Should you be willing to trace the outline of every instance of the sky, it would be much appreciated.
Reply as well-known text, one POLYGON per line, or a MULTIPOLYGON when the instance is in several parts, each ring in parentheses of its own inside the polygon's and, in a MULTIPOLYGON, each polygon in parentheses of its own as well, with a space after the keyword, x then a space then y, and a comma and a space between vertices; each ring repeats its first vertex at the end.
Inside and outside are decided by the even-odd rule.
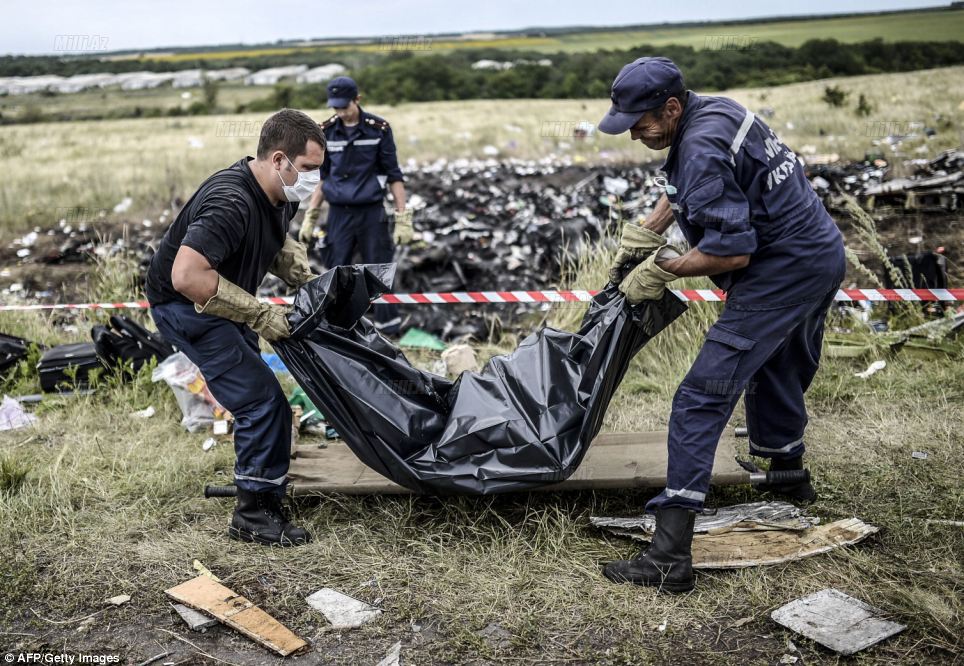
POLYGON ((616 26, 620 25, 892 10, 946 4, 932 0, 780 0, 737 0, 650 2, 643 0, 611 0, 601 3, 571 0, 346 0, 339 2, 307 0, 54 0, 29 2, 5 0, 0 25, 0 54, 41 54, 61 53, 64 44, 91 45, 84 50, 118 50, 239 43, 254 44, 279 40, 331 37, 378 37, 582 25, 616 26))

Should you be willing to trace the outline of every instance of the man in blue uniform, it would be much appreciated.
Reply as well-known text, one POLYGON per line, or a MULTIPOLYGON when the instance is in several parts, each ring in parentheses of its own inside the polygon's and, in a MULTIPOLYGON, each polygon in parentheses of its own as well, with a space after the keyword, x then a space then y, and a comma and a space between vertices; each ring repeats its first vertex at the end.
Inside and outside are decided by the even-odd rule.
MULTIPOLYGON (((666 284, 678 277, 707 276, 728 295, 721 317, 709 330, 699 354, 674 396, 669 425, 667 487, 645 507, 658 518, 651 547, 632 560, 609 563, 603 573, 613 581, 655 586, 677 593, 693 589, 691 546, 695 513, 703 507, 718 441, 743 390, 751 454, 771 458, 771 470, 802 469, 807 415, 803 399, 818 367, 826 313, 845 274, 844 248, 839 230, 814 193, 795 154, 755 115, 729 98, 698 95, 685 89, 680 71, 670 59, 645 56, 625 66, 615 79, 611 90, 612 108, 599 124, 600 131, 616 135, 629 130, 632 138, 655 150, 670 148, 663 167, 667 182, 665 193, 645 223, 627 223, 610 277, 631 303, 662 297, 666 284), (691 249, 684 251, 669 246, 662 234, 675 219, 691 249)), ((769 488, 797 500, 812 501, 817 496, 808 482, 769 488)))
POLYGON ((304 113, 285 108, 269 118, 262 127, 256 158, 247 157, 209 177, 185 205, 160 242, 146 275, 146 292, 158 330, 198 366, 213 396, 233 414, 236 461, 234 473, 238 502, 227 534, 235 539, 268 545, 293 546, 309 542, 309 532, 290 523, 282 505, 290 459, 292 424, 291 411, 281 385, 259 354, 258 335, 271 342, 290 335, 283 307, 261 303, 254 294, 268 271, 295 287, 313 278, 304 246, 288 235, 290 220, 315 189, 324 155, 325 139, 317 123, 304 113))
MULTIPOLYGON (((359 249, 364 263, 387 263, 392 261, 394 253, 391 235, 383 204, 386 183, 390 189, 395 203, 394 228, 395 243, 407 244, 412 238, 412 214, 406 208, 406 195, 392 131, 387 121, 363 110, 359 105, 360 95, 355 81, 348 77, 336 77, 327 86, 328 104, 336 113, 322 124, 328 147, 321 171, 322 181, 311 199, 299 235, 299 240, 309 246, 313 238, 321 238, 325 248, 324 263, 329 267, 351 264, 354 253, 359 249), (320 206, 325 199, 329 204, 329 212, 324 229, 316 230, 315 225, 320 215, 320 206)), ((398 334, 401 321, 396 305, 378 303, 375 307, 375 327, 385 335, 398 334)))

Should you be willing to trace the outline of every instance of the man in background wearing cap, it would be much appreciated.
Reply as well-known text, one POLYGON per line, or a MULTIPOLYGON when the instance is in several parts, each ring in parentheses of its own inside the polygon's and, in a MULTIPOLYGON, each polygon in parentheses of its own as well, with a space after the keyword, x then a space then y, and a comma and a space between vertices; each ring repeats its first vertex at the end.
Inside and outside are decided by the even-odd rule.
MULTIPOLYGON (((662 168, 667 180, 666 192, 644 223, 627 222, 610 276, 630 303, 662 298, 667 283, 679 277, 707 276, 728 295, 722 314, 708 332, 698 356, 674 396, 669 425, 667 487, 647 504, 646 511, 656 514, 656 530, 650 548, 632 560, 611 562, 603 571, 612 581, 657 586, 673 593, 693 589, 691 546, 695 513, 703 508, 718 441, 743 390, 751 454, 771 459, 770 470, 803 470, 804 430, 808 420, 803 397, 816 372, 820 356, 825 317, 846 270, 841 234, 811 187, 795 154, 754 114, 727 97, 701 96, 685 89, 680 71, 668 58, 654 57, 635 60, 620 71, 611 88, 612 108, 598 126, 609 135, 627 132, 652 150, 670 149, 662 168), (675 219, 691 249, 684 251, 671 247, 662 235, 675 219)), ((801 501, 812 501, 817 495, 808 482, 770 486, 768 490, 801 501)))
MULTIPOLYGON (((350 77, 336 77, 327 86, 328 104, 336 113, 321 125, 328 143, 321 171, 321 182, 312 196, 299 235, 299 240, 309 246, 314 237, 321 239, 325 248, 324 263, 329 267, 351 264, 356 247, 360 252, 364 263, 387 263, 393 261, 394 249, 383 204, 386 181, 395 200, 394 241, 405 245, 412 239, 412 214, 406 208, 406 197, 402 173, 398 165, 393 134, 387 121, 361 109, 359 102, 360 97, 356 83, 350 77), (326 224, 316 231, 315 226, 320 216, 320 206, 325 199, 330 204, 326 224)), ((401 322, 397 304, 375 304, 375 325, 382 334, 398 335, 401 322)))

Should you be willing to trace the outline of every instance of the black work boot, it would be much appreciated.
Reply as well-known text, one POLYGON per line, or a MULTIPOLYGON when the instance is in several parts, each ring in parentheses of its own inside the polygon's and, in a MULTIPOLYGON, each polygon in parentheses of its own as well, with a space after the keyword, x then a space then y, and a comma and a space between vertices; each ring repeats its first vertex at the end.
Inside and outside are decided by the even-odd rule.
MULTIPOLYGON (((809 479, 808 480, 796 483, 779 483, 761 484, 757 486, 759 490, 772 493, 800 503, 811 503, 817 499, 817 494, 809 479)), ((795 458, 787 459, 772 458, 769 471, 804 470, 802 455, 795 458)))
POLYGON ((695 519, 695 513, 687 509, 673 507, 658 510, 656 517, 656 529, 650 546, 632 560, 613 561, 605 566, 603 573, 610 580, 618 583, 629 582, 639 585, 656 586, 661 591, 676 593, 689 592, 694 586, 691 549, 695 519))
POLYGON ((238 540, 259 543, 265 545, 279 545, 285 547, 307 544, 311 539, 310 534, 305 530, 290 523, 282 505, 282 496, 275 492, 253 492, 237 488, 237 503, 228 533, 229 537, 238 540))

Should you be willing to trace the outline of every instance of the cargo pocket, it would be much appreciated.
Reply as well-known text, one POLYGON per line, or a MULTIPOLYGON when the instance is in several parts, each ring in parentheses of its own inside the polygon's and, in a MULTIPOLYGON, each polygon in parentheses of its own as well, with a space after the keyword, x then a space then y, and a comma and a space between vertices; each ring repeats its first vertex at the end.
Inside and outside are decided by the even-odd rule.
POLYGON ((711 327, 707 333, 703 346, 696 360, 684 380, 686 384, 704 394, 718 396, 736 396, 742 391, 749 377, 741 377, 739 370, 741 363, 756 344, 755 340, 715 324, 711 327))

